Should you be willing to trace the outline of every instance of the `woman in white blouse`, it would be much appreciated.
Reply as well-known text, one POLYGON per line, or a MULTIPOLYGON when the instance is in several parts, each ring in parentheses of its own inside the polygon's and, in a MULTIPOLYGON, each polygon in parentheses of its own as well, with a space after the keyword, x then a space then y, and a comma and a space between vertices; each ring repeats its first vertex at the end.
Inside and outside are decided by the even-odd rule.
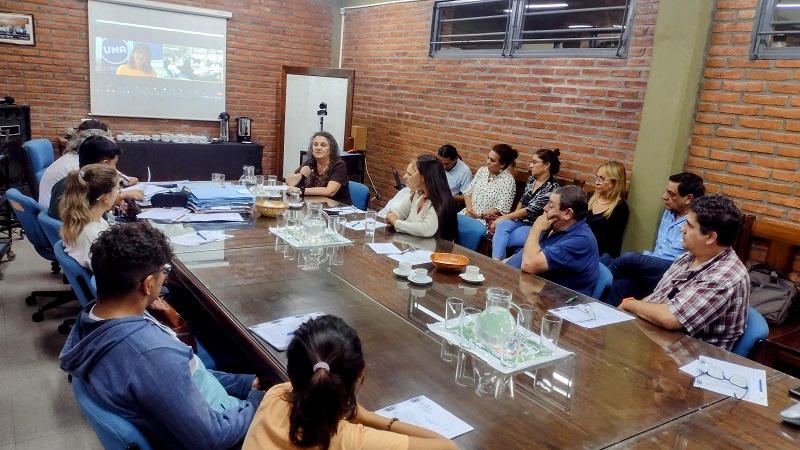
POLYGON ((115 206, 119 193, 119 175, 114 167, 101 164, 89 164, 78 170, 71 171, 67 176, 66 190, 59 204, 60 214, 63 223, 60 233, 65 245, 65 251, 82 266, 91 270, 90 263, 90 247, 101 233, 109 228, 108 222, 103 218, 104 214, 115 206))
POLYGON ((443 166, 437 158, 429 155, 421 155, 411 161, 407 168, 404 180, 410 191, 386 216, 386 222, 397 230, 414 236, 429 237, 436 235, 446 240, 452 241, 457 235, 458 231, 455 206, 447 181, 443 166))
POLYGON ((508 171, 508 167, 517 159, 518 152, 507 144, 496 144, 487 156, 487 165, 479 169, 475 175, 470 185, 464 193, 464 199, 466 206, 460 213, 479 220, 488 227, 496 218, 510 212, 516 191, 516 183, 512 174, 508 171))

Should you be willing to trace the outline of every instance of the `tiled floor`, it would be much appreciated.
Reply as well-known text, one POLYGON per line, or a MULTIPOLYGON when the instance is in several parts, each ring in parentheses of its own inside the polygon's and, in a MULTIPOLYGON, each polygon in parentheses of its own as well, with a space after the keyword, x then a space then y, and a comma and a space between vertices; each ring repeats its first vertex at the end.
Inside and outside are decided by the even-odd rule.
POLYGON ((39 256, 28 241, 14 240, 12 247, 17 256, 14 261, 7 262, 5 257, 0 267, 5 276, 0 283, 0 450, 26 449, 41 450, 70 448, 81 449, 102 449, 91 427, 78 408, 66 375, 59 367, 58 356, 67 336, 57 333, 57 327, 64 319, 74 316, 78 310, 77 302, 46 312, 44 322, 37 323, 31 322, 31 315, 37 308, 25 304, 25 298, 34 290, 68 290, 68 286, 61 283, 62 276, 50 273, 50 263, 39 256))

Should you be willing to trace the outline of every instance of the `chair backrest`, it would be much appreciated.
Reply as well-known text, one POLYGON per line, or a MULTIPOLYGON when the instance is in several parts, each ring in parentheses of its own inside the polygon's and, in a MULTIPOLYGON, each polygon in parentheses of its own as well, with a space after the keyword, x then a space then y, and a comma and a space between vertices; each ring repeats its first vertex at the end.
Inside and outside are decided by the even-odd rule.
POLYGON ((39 185, 45 170, 54 162, 53 153, 53 145, 48 139, 36 139, 28 141, 23 144, 27 154, 24 168, 26 177, 28 180, 29 187, 34 198, 38 199, 39 195, 39 185))
POLYGON ((471 250, 476 251, 482 237, 486 236, 486 227, 478 220, 463 214, 456 214, 458 225, 458 244, 471 250))
POLYGON ((7 191, 7 196, 11 203, 11 206, 27 237, 33 245, 37 252, 44 258, 50 261, 56 261, 55 256, 50 242, 44 232, 37 218, 38 214, 43 210, 37 201, 23 194, 17 188, 12 188, 7 191))
POLYGON ((405 187, 405 185, 402 181, 401 177, 396 169, 392 167, 391 169, 395 180, 395 189, 399 191, 405 187))
POLYGON ((109 449, 131 449, 151 450, 152 448, 145 437, 132 423, 118 415, 104 408, 92 399, 84 382, 76 377, 72 378, 72 387, 79 407, 93 428, 104 448, 109 449))
POLYGON ((38 215, 38 220, 43 231, 51 245, 52 248, 55 248, 55 244, 61 239, 60 234, 60 230, 62 226, 62 222, 49 216, 48 211, 41 211, 38 215))
POLYGON ((603 264, 599 262, 599 276, 596 284, 592 292, 592 298, 600 299, 604 291, 608 287, 610 287, 613 281, 613 276, 609 269, 603 264))
POLYGON ((361 210, 366 211, 368 206, 370 193, 369 189, 366 185, 353 181, 349 181, 349 189, 352 202, 355 207, 361 210))
POLYGON ((96 298, 96 289, 91 282, 92 274, 89 270, 80 265, 76 260, 66 253, 64 248, 63 241, 59 240, 54 245, 54 251, 56 258, 72 288, 82 306, 85 306, 96 298))
POLYGON ((748 357, 756 343, 767 338, 769 333, 769 328, 767 322, 759 312, 754 307, 748 307, 748 315, 744 332, 737 341, 731 351, 739 356, 748 357))

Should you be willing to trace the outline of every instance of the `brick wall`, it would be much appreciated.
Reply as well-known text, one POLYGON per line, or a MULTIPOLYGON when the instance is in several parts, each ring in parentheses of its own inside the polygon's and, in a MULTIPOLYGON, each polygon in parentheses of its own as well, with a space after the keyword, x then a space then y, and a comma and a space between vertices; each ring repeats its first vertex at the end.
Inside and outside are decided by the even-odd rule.
MULTIPOLYGON (((265 146, 264 170, 275 172, 276 138, 279 121, 281 65, 317 67, 330 67, 330 52, 331 4, 321 0, 298 0, 287 2, 272 0, 249 2, 230 0, 188 0, 172 3, 233 12, 233 18, 228 21, 227 96, 227 110, 232 117, 247 116, 253 118, 253 139, 265 146)), ((89 73, 87 1, 81 0, 1 0, 0 11, 35 14, 36 47, 0 44, 0 73, 4 74, 0 86, 0 96, 12 95, 18 103, 31 105, 32 137, 54 140, 68 127, 74 126, 89 113, 89 73)), ((200 133, 206 131, 212 136, 219 134, 216 122, 99 117, 110 125, 115 132, 130 131, 150 134, 155 131, 200 133)))
POLYGON ((744 212, 758 216, 800 222, 800 133, 800 98, 794 98, 794 93, 800 93, 800 60, 749 60, 749 56, 757 0, 719 0, 711 36, 709 52, 702 80, 695 124, 687 166, 707 180, 711 191, 722 193, 734 199, 744 212))
POLYGON ((492 145, 503 141, 520 150, 520 163, 526 168, 532 152, 543 145, 562 149, 562 175, 592 180, 597 166, 610 159, 622 160, 631 168, 649 69, 658 0, 638 0, 628 59, 556 58, 509 58, 451 59, 427 57, 434 2, 426 1, 348 10, 345 19, 343 67, 356 70, 353 124, 368 127, 368 164, 380 192, 387 197, 394 192, 390 165, 402 172, 413 155, 434 152, 444 143, 454 144, 474 171, 485 163, 485 157, 492 145))

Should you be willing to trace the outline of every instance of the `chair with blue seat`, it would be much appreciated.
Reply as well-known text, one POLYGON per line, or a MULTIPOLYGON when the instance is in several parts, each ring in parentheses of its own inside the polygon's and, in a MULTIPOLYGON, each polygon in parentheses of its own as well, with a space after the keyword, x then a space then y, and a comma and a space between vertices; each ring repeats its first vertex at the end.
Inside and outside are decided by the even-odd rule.
POLYGON ((108 449, 145 450, 152 450, 152 448, 144 435, 129 421, 103 407, 91 398, 85 383, 77 377, 72 377, 72 386, 79 408, 90 423, 104 448, 108 449))
POLYGON ((600 299, 605 290, 611 286, 613 282, 613 276, 609 269, 603 264, 599 262, 599 276, 595 286, 592 292, 592 298, 596 299, 600 299))
POLYGON ((349 181, 348 186, 353 206, 363 211, 366 211, 368 207, 370 192, 368 187, 364 184, 352 181, 349 181))
POLYGON ((62 226, 62 222, 59 220, 51 217, 45 209, 37 215, 38 220, 43 231, 51 245, 54 249, 55 243, 61 240, 60 234, 60 230, 62 226))
MULTIPOLYGON (((43 210, 37 201, 23 194, 16 187, 7 191, 6 195, 11 203, 11 207, 25 234, 39 255, 43 258, 51 262, 51 269, 53 273, 58 273, 60 269, 51 244, 43 230, 37 216, 43 210)), ((34 291, 26 299, 26 304, 33 305, 37 302, 37 297, 47 297, 56 299, 39 308, 32 316, 33 322, 41 322, 44 318, 44 312, 72 301, 76 299, 75 294, 70 291, 34 291)))
POLYGON ((476 251, 481 240, 486 234, 486 228, 484 224, 478 220, 463 214, 456 214, 458 226, 458 244, 471 250, 476 251))
POLYGON ((769 333, 769 328, 767 323, 763 316, 753 307, 748 307, 748 315, 744 332, 737 341, 733 347, 732 352, 743 357, 748 357, 757 343, 767 338, 769 333))
POLYGON ((52 164, 54 160, 52 143, 46 139, 33 139, 22 144, 26 151, 27 156, 25 160, 24 169, 25 173, 32 196, 37 200, 39 196, 39 185, 46 169, 52 164))

